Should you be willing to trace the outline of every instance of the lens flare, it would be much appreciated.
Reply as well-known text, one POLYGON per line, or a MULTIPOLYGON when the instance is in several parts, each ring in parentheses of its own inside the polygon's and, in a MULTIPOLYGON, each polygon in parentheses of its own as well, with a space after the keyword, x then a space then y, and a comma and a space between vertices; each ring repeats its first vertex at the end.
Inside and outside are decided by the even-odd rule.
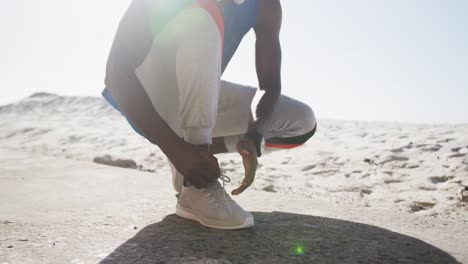
POLYGON ((304 253, 304 249, 303 245, 299 244, 297 246, 296 244, 295 251, 296 255, 303 255, 304 253))

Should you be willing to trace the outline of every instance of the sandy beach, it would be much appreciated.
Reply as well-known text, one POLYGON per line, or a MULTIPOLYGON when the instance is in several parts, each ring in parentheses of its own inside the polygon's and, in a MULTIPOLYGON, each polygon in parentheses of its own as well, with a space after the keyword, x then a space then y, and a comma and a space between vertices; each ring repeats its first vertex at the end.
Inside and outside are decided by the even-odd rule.
MULTIPOLYGON (((95 263, 101 261, 113 264, 108 254, 118 254, 118 248, 128 252, 124 242, 136 235, 139 240, 138 232, 173 215, 176 202, 166 159, 160 150, 132 131, 122 116, 106 104, 103 99, 91 97, 66 97, 43 93, 39 93, 13 104, 0 107, 0 263, 95 263), (127 168, 117 168, 97 163, 113 163, 127 168), (94 234, 100 234, 98 238, 89 239, 94 234), (111 194, 117 198, 113 203, 111 194)), ((260 164, 255 183, 245 194, 235 198, 247 209, 254 211, 260 229, 274 222, 274 217, 314 226, 321 216, 338 222, 323 221, 328 230, 349 225, 350 221, 388 230, 417 239, 448 254, 433 254, 433 264, 437 260, 468 262, 466 251, 468 220, 468 193, 463 191, 468 185, 468 125, 438 124, 411 124, 395 122, 369 122, 319 119, 317 134, 304 146, 296 149, 267 153, 259 159, 260 164), (292 214, 309 215, 312 220, 305 220, 292 214)), ((378 254, 371 250, 354 255, 343 245, 333 245, 315 256, 317 262, 324 261, 335 250, 342 250, 343 262, 354 262, 367 254, 371 259, 361 259, 363 263, 376 261, 390 263, 396 258, 378 254)), ((218 156, 221 167, 232 180, 226 188, 231 190, 240 184, 244 172, 239 154, 224 154, 218 156)), ((200 254, 192 253, 193 259, 161 253, 159 256, 167 255, 163 262, 212 263, 240 263, 238 258, 223 258, 215 254, 204 260, 200 254)), ((388 254, 402 254, 400 258, 417 264, 419 257, 430 255, 407 255, 424 249, 421 245, 412 250, 388 247, 388 254)), ((260 256, 253 254, 258 263, 281 263, 281 256, 268 262, 262 262, 260 256)), ((358 248, 369 242, 370 237, 356 242, 358 248)), ((296 259, 309 264, 312 259, 310 254, 307 259, 296 259)), ((325 238, 327 231, 321 229, 320 237, 325 238)), ((187 232, 195 232, 196 228, 194 224, 187 232)), ((310 229, 290 231, 297 234, 310 229)), ((182 226, 182 220, 172 220, 182 226)), ((204 244, 200 252, 211 245, 204 244)), ((385 240, 382 245, 392 244, 385 240)))

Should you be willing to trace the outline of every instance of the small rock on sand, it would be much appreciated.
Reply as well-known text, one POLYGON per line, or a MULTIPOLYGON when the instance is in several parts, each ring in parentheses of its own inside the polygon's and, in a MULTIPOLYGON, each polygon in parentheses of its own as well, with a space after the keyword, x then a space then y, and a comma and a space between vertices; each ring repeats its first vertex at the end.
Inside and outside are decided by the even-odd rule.
POLYGON ((461 149, 457 152, 463 154, 467 154, 468 152, 468 147, 465 147, 461 149))
POLYGON ((402 153, 404 151, 403 148, 403 147, 399 148, 389 150, 390 152, 397 153, 402 153))
POLYGON ((435 184, 447 182, 447 181, 452 179, 455 177, 453 176, 434 176, 429 178, 430 181, 435 184))
POLYGON ((263 190, 267 192, 272 192, 276 193, 277 192, 274 186, 273 185, 269 185, 263 188, 263 190))
POLYGON ((368 189, 361 189, 360 192, 363 196, 365 194, 366 195, 370 195, 372 192, 372 190, 368 189))
POLYGON ((415 162, 409 162, 406 167, 406 168, 411 169, 417 168, 421 166, 417 163, 415 162))
POLYGON ((449 158, 456 158, 463 157, 466 155, 461 153, 460 153, 457 153, 450 155, 449 158))
POLYGON ((468 165, 468 156, 465 156, 465 157, 462 163, 466 165, 468 165))
POLYGON ((307 166, 301 169, 303 170, 300 171, 304 171, 302 172, 307 171, 313 169, 317 166, 315 165, 309 165, 307 166))
POLYGON ((100 164, 124 168, 137 169, 138 167, 135 161, 134 160, 126 159, 115 159, 109 155, 105 155, 103 156, 94 158, 93 162, 100 164))
POLYGON ((459 147, 454 147, 456 148, 452 148, 451 151, 453 152, 457 152, 461 150, 463 148, 459 147))
POLYGON ((423 151, 429 151, 434 152, 439 151, 442 146, 437 144, 435 145, 428 145, 423 147, 423 151))
POLYGON ((460 190, 459 197, 460 201, 463 202, 468 202, 468 188, 466 185, 464 188, 460 190))
POLYGON ((436 205, 435 203, 427 202, 414 202, 410 207, 411 212, 416 212, 429 209, 435 206, 436 205))
POLYGON ((409 158, 405 156, 396 155, 392 155, 390 156, 389 156, 383 159, 379 164, 381 165, 385 164, 389 162, 400 161, 408 161, 409 159, 409 158))

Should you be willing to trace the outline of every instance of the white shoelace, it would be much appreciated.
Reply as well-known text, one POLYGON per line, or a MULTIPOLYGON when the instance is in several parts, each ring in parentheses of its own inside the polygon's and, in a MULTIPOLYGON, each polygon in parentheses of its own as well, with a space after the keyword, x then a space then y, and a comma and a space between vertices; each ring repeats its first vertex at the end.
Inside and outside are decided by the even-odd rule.
POLYGON ((207 188, 208 193, 209 191, 209 196, 213 195, 213 197, 212 201, 216 203, 216 204, 218 207, 221 203, 221 199, 225 204, 226 200, 231 200, 229 199, 225 199, 227 198, 225 188, 225 183, 227 183, 231 182, 231 180, 222 170, 219 178, 222 180, 223 184, 222 185, 223 189, 222 191, 217 189, 222 186, 218 182, 207 188), (219 194, 219 193, 221 191, 223 194, 221 198, 219 194))
POLYGON ((224 189, 223 193, 225 197, 225 183, 230 183, 231 181, 231 179, 225 174, 223 170, 221 170, 220 177, 223 183, 223 191, 224 189))

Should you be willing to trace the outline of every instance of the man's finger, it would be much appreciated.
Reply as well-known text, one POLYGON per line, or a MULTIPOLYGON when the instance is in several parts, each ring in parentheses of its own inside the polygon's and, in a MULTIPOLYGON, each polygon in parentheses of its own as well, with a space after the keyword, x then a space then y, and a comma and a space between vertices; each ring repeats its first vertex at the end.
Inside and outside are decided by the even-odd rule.
POLYGON ((239 195, 252 185, 253 181, 253 177, 251 176, 249 177, 245 177, 240 187, 239 187, 231 192, 231 194, 235 195, 239 195))
POLYGON ((246 188, 240 187, 239 188, 232 191, 231 194, 234 195, 238 195, 242 193, 246 188))
POLYGON ((240 185, 242 186, 232 191, 233 196, 234 195, 238 195, 244 192, 249 186, 250 185, 240 185))
POLYGON ((239 153, 243 159, 243 163, 245 170, 245 176, 241 185, 241 186, 231 192, 232 195, 238 195, 245 191, 245 190, 251 186, 254 180, 257 167, 257 158, 252 146, 249 141, 245 140, 241 140, 237 145, 237 149, 239 153))

